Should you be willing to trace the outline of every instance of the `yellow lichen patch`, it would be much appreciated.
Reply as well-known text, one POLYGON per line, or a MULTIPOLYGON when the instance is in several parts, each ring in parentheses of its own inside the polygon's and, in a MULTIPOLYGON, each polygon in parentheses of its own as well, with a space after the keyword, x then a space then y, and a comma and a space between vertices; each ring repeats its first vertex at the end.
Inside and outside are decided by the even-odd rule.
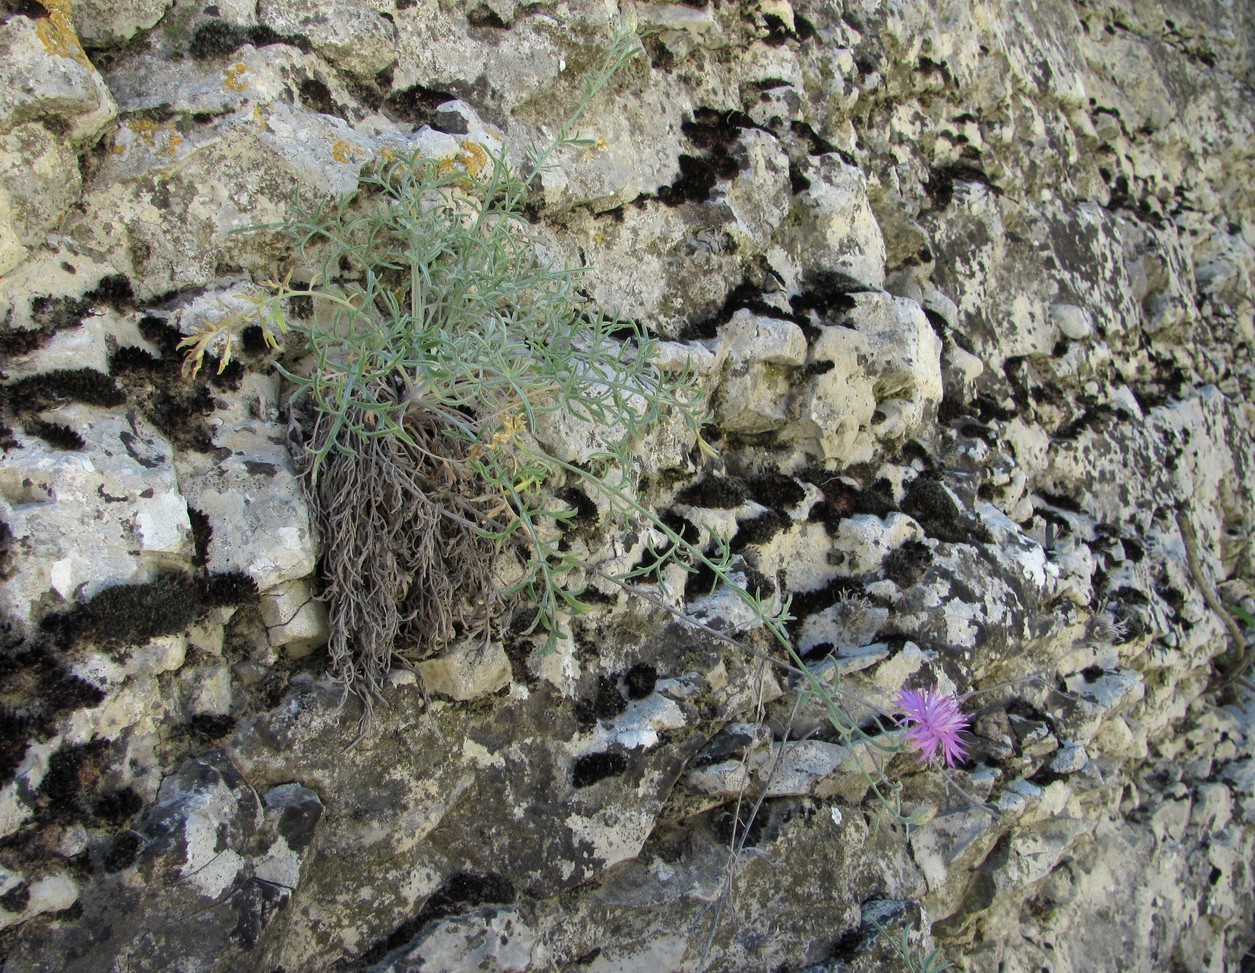
POLYGON ((128 120, 125 124, 135 135, 142 142, 149 148, 155 148, 157 135, 163 126, 158 123, 148 119, 137 118, 128 120))
POLYGON ((386 146, 379 148, 379 154, 383 159, 385 161, 390 163, 396 160, 396 154, 386 146))
POLYGON ((473 140, 462 140, 460 144, 464 151, 458 156, 457 160, 472 177, 476 177, 488 166, 490 158, 485 149, 473 140))
POLYGON ((270 105, 254 104, 252 111, 253 120, 257 123, 258 127, 263 129, 267 126, 270 115, 270 105))
POLYGON ((248 87, 249 81, 245 76, 248 71, 248 66, 241 62, 237 62, 226 70, 224 81, 224 88, 231 91, 239 92, 244 90, 248 87))
MULTIPOLYGON (((130 118, 123 123, 123 131, 129 131, 133 137, 132 144, 141 144, 153 152, 172 157, 176 154, 178 147, 185 139, 177 130, 173 122, 158 123, 150 119, 140 118, 130 118)), ((115 138, 113 153, 121 155, 128 149, 126 142, 115 138)))
POLYGON ((597 152, 603 151, 607 149, 609 144, 604 137, 599 136, 596 140, 589 144, 584 153, 586 157, 591 156, 597 152))
POLYGON ((84 50, 73 25, 71 13, 71 0, 39 0, 48 13, 48 17, 39 19, 35 26, 37 35, 48 53, 58 56, 74 59, 91 70, 95 70, 84 50))
POLYGON ((353 146, 348 142, 344 140, 337 140, 332 147, 332 156, 335 161, 341 163, 348 163, 352 161, 353 151, 353 146))

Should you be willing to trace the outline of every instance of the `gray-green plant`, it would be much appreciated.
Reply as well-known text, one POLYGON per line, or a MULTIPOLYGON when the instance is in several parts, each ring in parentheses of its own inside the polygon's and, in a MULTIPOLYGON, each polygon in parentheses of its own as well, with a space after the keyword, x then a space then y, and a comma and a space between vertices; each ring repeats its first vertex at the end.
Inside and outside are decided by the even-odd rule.
POLYGON ((717 537, 705 548, 664 521, 639 495, 632 456, 641 439, 665 417, 683 424, 698 449, 711 452, 700 433, 706 416, 700 391, 687 372, 669 373, 657 367, 656 342, 640 324, 608 316, 578 294, 580 272, 541 260, 528 229, 526 208, 533 181, 563 149, 588 144, 575 137, 577 122, 593 99, 640 49, 634 33, 622 32, 584 85, 576 109, 552 141, 526 153, 522 167, 513 166, 505 149, 464 141, 452 157, 393 154, 363 172, 358 189, 338 199, 294 204, 291 220, 277 226, 295 256, 285 277, 266 282, 249 313, 230 316, 187 340, 187 369, 194 372, 212 350, 224 368, 244 326, 256 323, 272 348, 282 337, 306 355, 302 365, 277 366, 293 387, 292 409, 304 451, 303 476, 323 534, 325 592, 332 621, 329 649, 337 674, 370 705, 393 664, 439 651, 459 638, 489 636, 497 616, 512 602, 535 608, 534 623, 553 645, 567 618, 587 610, 579 595, 589 575, 626 586, 686 621, 746 650, 746 644, 687 616, 668 599, 632 582, 661 580, 669 566, 706 573, 741 600, 783 651, 771 660, 797 674, 820 702, 841 742, 868 748, 876 768, 866 776, 874 793, 899 822, 911 823, 882 788, 884 763, 902 748, 890 735, 869 735, 838 701, 839 686, 824 682, 804 663, 789 638, 787 601, 772 608, 738 579, 728 545, 717 537), (633 570, 610 576, 584 563, 562 540, 577 511, 553 498, 562 484, 576 486, 603 503, 609 523, 654 537, 633 570), (590 423, 606 437, 597 453, 581 465, 555 455, 536 437, 539 422, 549 413, 564 413, 590 423), (507 580, 497 557, 517 550, 519 567, 507 580))
POLYGON ((557 484, 579 485, 604 503, 613 522, 645 526, 659 538, 639 567, 612 580, 627 582, 680 563, 687 572, 704 566, 766 618, 762 602, 734 582, 726 543, 703 550, 663 522, 639 499, 633 467, 633 448, 664 417, 683 424, 699 449, 704 412, 700 393, 687 373, 666 373, 656 365, 656 341, 638 324, 608 316, 578 295, 578 271, 550 265, 537 255, 524 210, 532 182, 561 149, 585 144, 572 135, 581 113, 639 46, 627 32, 618 37, 602 67, 588 78, 576 111, 555 138, 515 169, 504 150, 464 140, 453 158, 393 154, 362 174, 359 187, 341 199, 294 205, 292 219, 281 227, 309 281, 273 280, 255 298, 255 311, 188 339, 188 368, 198 369, 207 350, 216 350, 223 367, 243 325, 258 322, 272 347, 282 335, 309 355, 303 367, 279 366, 294 389, 293 406, 304 418, 305 478, 324 536, 333 664, 347 684, 368 698, 378 694, 385 673, 418 637, 426 654, 471 631, 484 632, 501 599, 517 599, 536 608, 534 624, 555 641, 567 616, 582 612, 583 565, 561 540, 577 510, 553 500, 557 484), (555 455, 537 439, 538 423, 552 412, 587 422, 607 436, 596 454, 580 465, 555 455), (496 555, 521 547, 521 571, 501 585, 496 555))
POLYGON ((882 786, 884 764, 902 748, 889 734, 868 734, 838 701, 840 686, 824 682, 801 658, 788 634, 788 601, 772 607, 740 580, 728 545, 716 536, 707 547, 669 525, 640 496, 634 462, 636 446, 664 418, 682 424, 698 451, 712 452, 700 435, 706 416, 700 390, 689 374, 659 368, 656 342, 640 324, 607 315, 579 295, 579 272, 541 259, 528 228, 527 206, 534 182, 563 149, 587 144, 574 136, 582 112, 639 48, 634 34, 622 33, 585 85, 574 113, 554 139, 513 166, 505 148, 464 141, 450 157, 392 153, 364 171, 357 189, 338 200, 295 201, 289 221, 269 228, 287 239, 292 256, 287 273, 262 285, 248 313, 228 315, 185 341, 188 372, 196 372, 210 352, 226 367, 245 327, 256 323, 272 349, 286 342, 286 357, 277 366, 292 387, 292 424, 303 449, 301 473, 322 534, 324 591, 331 613, 330 656, 339 678, 371 708, 394 665, 438 652, 459 639, 492 637, 512 603, 528 606, 550 646, 561 637, 565 620, 588 609, 580 594, 589 576, 622 585, 692 625, 756 655, 746 643, 685 614, 662 589, 668 568, 705 572, 740 600, 783 651, 768 660, 798 675, 821 704, 842 743, 868 747, 874 768, 863 771, 875 796, 898 822, 913 824, 882 786), (577 510, 555 499, 557 489, 574 486, 601 502, 608 523, 652 537, 638 566, 615 575, 586 564, 563 541, 577 510), (596 454, 579 464, 554 454, 537 434, 543 418, 557 412, 592 424, 605 438, 596 454))

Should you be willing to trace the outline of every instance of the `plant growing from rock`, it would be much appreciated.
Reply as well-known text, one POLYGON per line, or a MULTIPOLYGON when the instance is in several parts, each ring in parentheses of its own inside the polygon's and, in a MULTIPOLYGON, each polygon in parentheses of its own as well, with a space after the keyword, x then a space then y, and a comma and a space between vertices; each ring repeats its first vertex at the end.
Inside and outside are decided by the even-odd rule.
POLYGON ((306 367, 280 369, 295 388, 292 400, 306 486, 323 534, 325 594, 331 609, 330 653, 338 675, 370 705, 392 665, 437 652, 457 640, 490 637, 514 599, 536 609, 532 625, 557 640, 564 617, 586 609, 579 596, 584 565, 563 546, 563 529, 577 510, 554 499, 559 484, 575 484, 603 502, 614 522, 647 525, 659 538, 646 565, 614 581, 660 572, 671 564, 706 568, 765 616, 761 602, 733 581, 727 545, 703 551, 662 522, 637 496, 632 459, 641 437, 665 417, 678 418, 698 445, 704 412, 699 391, 685 373, 669 374, 656 367, 655 342, 640 326, 603 315, 577 295, 578 272, 546 264, 527 235, 524 207, 531 181, 563 146, 582 144, 571 135, 582 110, 638 48, 634 34, 621 34, 601 69, 589 78, 574 116, 548 146, 529 153, 521 171, 499 150, 465 140, 454 159, 392 154, 363 174, 358 190, 339 200, 294 206, 294 218, 283 226, 303 264, 314 268, 310 284, 270 280, 251 309, 187 340, 189 370, 196 371, 210 351, 225 365, 243 327, 257 322, 271 347, 290 333, 310 355, 306 367), (539 421, 555 412, 596 428, 603 444, 588 462, 579 465, 555 455, 536 435, 539 421))

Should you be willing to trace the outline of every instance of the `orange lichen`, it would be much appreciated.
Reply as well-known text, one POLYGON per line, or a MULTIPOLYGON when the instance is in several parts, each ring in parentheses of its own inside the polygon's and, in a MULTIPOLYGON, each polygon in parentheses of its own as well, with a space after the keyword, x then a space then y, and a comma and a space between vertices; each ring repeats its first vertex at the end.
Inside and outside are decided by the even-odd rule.
POLYGON ((340 163, 348 163, 352 161, 353 147, 346 140, 337 140, 332 148, 332 156, 334 160, 340 163))
POLYGON ((238 92, 245 90, 249 84, 248 78, 244 77, 248 71, 248 66, 240 61, 226 70, 224 81, 224 88, 231 91, 238 92))
POLYGON ((266 128, 270 115, 269 105, 255 104, 252 110, 252 115, 259 128, 266 128))
POLYGON ((44 47, 50 54, 73 59, 91 70, 95 70, 84 50, 73 25, 71 13, 71 0, 39 0, 48 13, 48 17, 39 19, 35 25, 36 33, 44 47))

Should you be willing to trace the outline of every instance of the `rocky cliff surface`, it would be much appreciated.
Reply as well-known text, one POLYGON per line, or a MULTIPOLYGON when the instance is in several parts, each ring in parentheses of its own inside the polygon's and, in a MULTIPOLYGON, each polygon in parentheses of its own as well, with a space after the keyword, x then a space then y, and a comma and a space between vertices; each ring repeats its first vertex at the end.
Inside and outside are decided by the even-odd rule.
MULTIPOLYGON (((905 968, 895 942, 975 971, 1237 970, 1255 937, 1255 706, 1236 673, 1255 606, 1255 285, 1255 10, 1223 0, 747 0, 682 4, 417 0, 9 0, 0 4, 0 358, 5 429, 0 475, 0 610, 0 958, 15 971, 196 970, 888 970, 905 968), (587 296, 656 333, 670 362, 688 361, 709 397, 717 458, 657 444, 640 455, 651 502, 675 523, 727 536, 743 576, 791 608, 796 649, 865 724, 909 681, 968 694, 970 759, 950 770, 895 757, 881 787, 924 812, 909 829, 887 818, 869 786, 867 754, 835 740, 822 708, 728 599, 690 585, 690 625, 609 585, 554 652, 524 634, 456 647, 393 676, 370 724, 327 674, 317 532, 289 450, 285 387, 252 333, 229 368, 187 377, 178 344, 246 299, 287 257, 275 233, 235 231, 287 217, 295 197, 329 200, 352 190, 372 159, 416 147, 452 158, 470 143, 523 147, 561 125, 622 16, 634 17, 646 46, 579 122, 588 145, 567 151, 536 187, 530 232, 553 261, 586 268, 587 296)), ((629 558, 634 541, 608 530, 589 501, 575 542, 591 565, 629 558)), ((558 423, 544 434, 575 456, 578 432, 558 423)))

